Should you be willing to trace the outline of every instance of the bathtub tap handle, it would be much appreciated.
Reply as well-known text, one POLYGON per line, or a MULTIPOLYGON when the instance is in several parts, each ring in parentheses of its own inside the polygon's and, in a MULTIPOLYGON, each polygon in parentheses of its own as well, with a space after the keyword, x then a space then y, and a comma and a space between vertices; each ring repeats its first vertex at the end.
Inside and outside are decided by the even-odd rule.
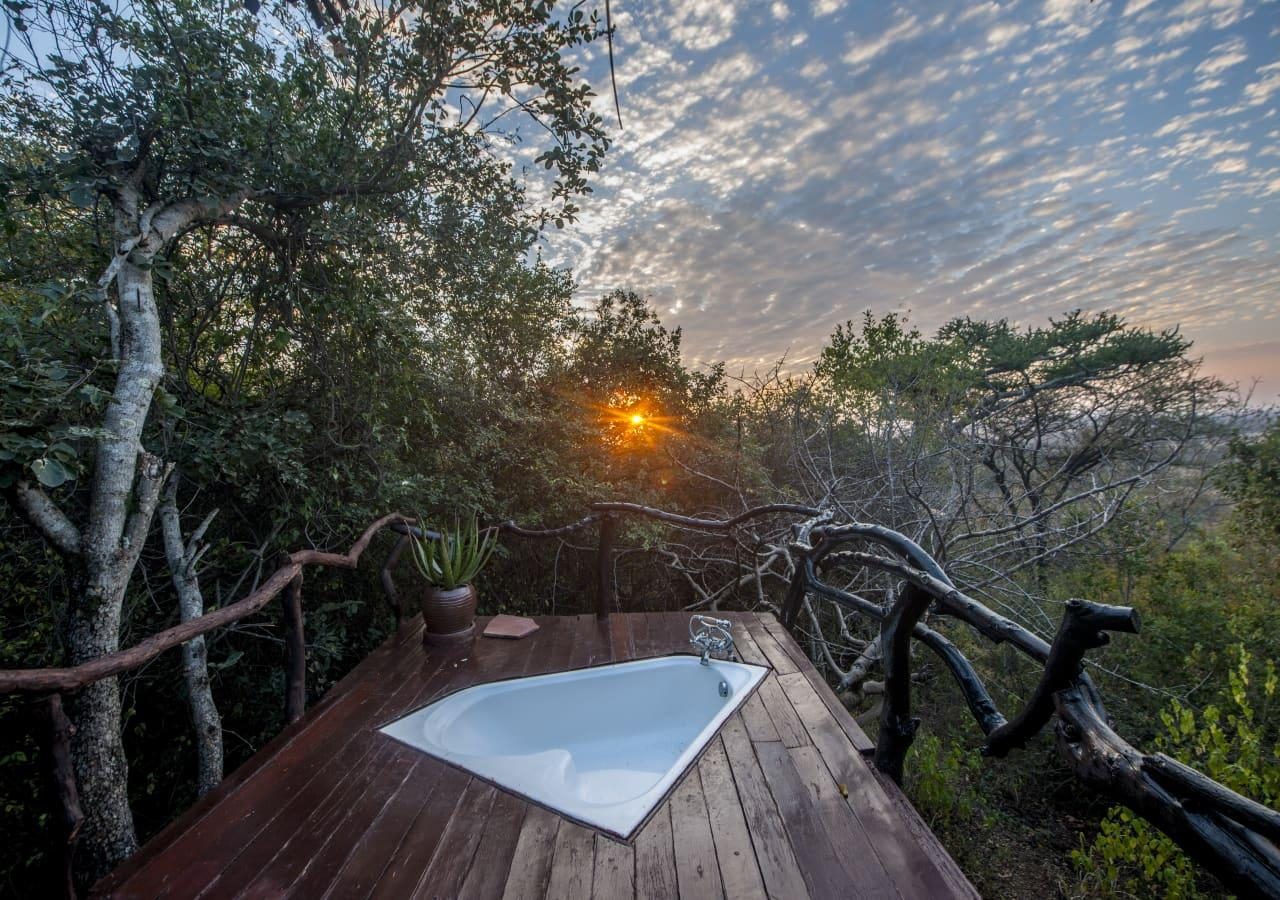
POLYGON ((732 621, 700 615, 693 615, 689 622, 690 643, 701 650, 701 665, 709 665, 711 654, 730 652, 735 648, 731 633, 732 621))

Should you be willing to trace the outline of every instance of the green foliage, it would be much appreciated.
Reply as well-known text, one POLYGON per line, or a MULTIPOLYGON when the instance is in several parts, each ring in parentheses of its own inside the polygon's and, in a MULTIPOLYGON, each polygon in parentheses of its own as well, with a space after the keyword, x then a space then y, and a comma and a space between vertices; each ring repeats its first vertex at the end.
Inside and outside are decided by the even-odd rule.
MULTIPOLYGON (((1238 645, 1221 706, 1211 703, 1198 712, 1174 699, 1160 717, 1165 730, 1156 740, 1157 748, 1235 791, 1274 808, 1280 803, 1280 740, 1277 736, 1277 723, 1271 718, 1278 683, 1275 659, 1268 658, 1260 668, 1253 665, 1254 656, 1242 645, 1238 645)), ((1089 891, 1184 898, 1220 895, 1218 888, 1206 884, 1202 873, 1169 838, 1129 810, 1117 807, 1108 813, 1095 840, 1072 854, 1083 887, 1089 891)))
POLYGON ((1266 535, 1273 539, 1280 538, 1280 419, 1273 419, 1265 431, 1253 439, 1238 436, 1230 443, 1231 458, 1223 468, 1220 476, 1223 489, 1237 504, 1235 511, 1237 527, 1266 535))
POLYGON ((1173 331, 1157 332, 1129 326, 1119 317, 1105 312, 1091 315, 1076 311, 1045 326, 1019 329, 1006 320, 993 321, 958 318, 946 323, 931 340, 909 324, 906 317, 892 312, 878 319, 868 310, 859 326, 851 321, 837 327, 814 369, 838 394, 883 403, 891 396, 899 405, 919 407, 942 405, 957 413, 967 410, 972 418, 984 415, 1022 393, 1063 392, 1182 362, 1190 343, 1173 331))
POLYGON ((452 529, 432 528, 439 536, 435 538, 411 534, 411 546, 415 564, 419 572, 429 584, 441 590, 450 590, 471 584, 487 563, 498 544, 497 531, 490 529, 480 530, 477 518, 472 517, 466 525, 455 524, 452 529))
POLYGON ((908 753, 905 766, 906 780, 905 788, 913 804, 932 828, 949 831, 958 828, 971 828, 976 822, 985 828, 990 826, 991 820, 978 783, 983 769, 981 758, 969 748, 959 743, 945 744, 935 733, 917 735, 908 753))

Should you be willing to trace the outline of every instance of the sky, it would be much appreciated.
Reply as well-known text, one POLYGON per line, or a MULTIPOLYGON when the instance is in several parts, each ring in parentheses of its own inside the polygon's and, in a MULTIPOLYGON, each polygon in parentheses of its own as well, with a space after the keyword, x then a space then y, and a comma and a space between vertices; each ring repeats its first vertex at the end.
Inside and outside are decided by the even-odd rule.
MULTIPOLYGON (((614 0, 616 62, 623 122, 578 222, 545 238, 544 259, 574 271, 583 303, 619 286, 650 295, 665 325, 682 327, 687 363, 726 361, 732 372, 764 371, 783 358, 791 371, 808 367, 836 325, 864 312, 904 311, 926 333, 955 316, 1002 318, 1032 326, 1075 309, 1119 311, 1132 323, 1159 328, 1179 325, 1211 373, 1247 384, 1260 377, 1259 400, 1280 397, 1280 2, 1253 0, 1043 0, 906 4, 836 1, 735 3, 730 0, 614 0)), ((613 118, 604 43, 589 52, 584 71, 599 92, 599 112, 613 118)))

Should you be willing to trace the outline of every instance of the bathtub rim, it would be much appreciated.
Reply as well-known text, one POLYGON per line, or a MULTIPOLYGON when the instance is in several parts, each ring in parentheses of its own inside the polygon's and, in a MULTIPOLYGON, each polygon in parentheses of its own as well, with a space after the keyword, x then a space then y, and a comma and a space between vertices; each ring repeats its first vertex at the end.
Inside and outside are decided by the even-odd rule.
MULTIPOLYGON (((424 755, 429 758, 564 819, 621 843, 634 846, 635 839, 703 757, 733 715, 737 714, 776 670, 772 663, 753 663, 742 660, 732 660, 735 664, 761 670, 763 674, 745 691, 733 710, 710 734, 699 749, 677 772, 672 781, 627 835, 580 818, 496 781, 461 764, 389 734, 382 729, 471 688, 546 676, 556 676, 602 668, 676 658, 700 659, 701 654, 680 650, 669 653, 622 660, 611 660, 542 673, 510 675, 460 686, 444 692, 427 702, 376 725, 373 733, 424 755)), ((713 658, 712 662, 730 662, 713 658)))

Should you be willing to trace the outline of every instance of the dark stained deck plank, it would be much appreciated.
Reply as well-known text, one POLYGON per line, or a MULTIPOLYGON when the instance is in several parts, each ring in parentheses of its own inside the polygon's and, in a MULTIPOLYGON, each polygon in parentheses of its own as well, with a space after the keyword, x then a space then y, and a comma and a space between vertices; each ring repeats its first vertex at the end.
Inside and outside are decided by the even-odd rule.
POLYGON ((456 897, 479 846, 498 792, 493 786, 473 778, 464 791, 427 868, 421 874, 410 896, 418 900, 439 900, 456 897))
POLYGON ((565 819, 561 823, 557 837, 547 890, 545 896, 549 900, 590 900, 594 873, 595 831, 565 819))
POLYGON ((422 808, 368 895, 377 898, 402 898, 409 895, 416 886, 421 875, 429 866, 450 821, 458 808, 460 799, 473 779, 463 771, 447 766, 429 800, 422 808))
MULTIPOLYGON (((205 889, 200 896, 208 898, 235 897, 247 892, 257 879, 266 887, 257 889, 269 893, 287 888, 333 833, 336 825, 369 785, 375 774, 396 759, 400 765, 390 764, 391 776, 398 784, 408 772, 413 760, 408 754, 397 754, 397 748, 371 738, 351 742, 322 772, 279 808, 275 816, 205 889)), ((175 888, 179 896, 193 896, 182 892, 185 886, 179 883, 175 888)))
POLYGON ((577 669, 599 663, 603 645, 607 650, 607 635, 602 635, 597 618, 592 614, 577 615, 574 625, 575 642, 569 660, 568 669, 577 669))
MULTIPOLYGON (((350 833, 346 831, 348 815, 364 801, 378 803, 377 808, 367 813, 371 818, 381 808, 390 792, 399 786, 412 768, 413 760, 408 748, 383 743, 374 745, 358 766, 336 786, 316 811, 299 825, 295 823, 292 838, 275 847, 276 852, 265 864, 258 860, 233 875, 227 870, 207 896, 244 897, 275 897, 290 889, 309 868, 329 869, 327 876, 316 893, 322 892, 332 877, 331 865, 341 866, 347 852, 331 845, 343 843, 350 833)), ((260 837, 251 847, 270 846, 270 838, 260 837)), ((290 818, 281 814, 276 821, 290 818)), ((237 863, 248 856, 243 853, 237 863)))
POLYGON ((524 900, 524 898, 544 896, 548 885, 561 817, 538 806, 530 806, 522 825, 501 896, 506 900, 524 900))
POLYGON ((613 636, 611 622, 613 617, 602 619, 591 614, 588 618, 593 637, 591 650, 586 665, 591 666, 606 664, 614 661, 613 636))
MULTIPOLYGON (((363 896, 379 878, 388 864, 387 848, 398 848, 411 825, 431 798, 431 791, 448 764, 409 750, 431 766, 417 780, 407 782, 388 805, 387 813, 371 826, 334 880, 334 885, 346 885, 350 896, 363 896)), ((534 658, 535 644, 527 640, 514 642, 504 655, 504 671, 510 675, 527 672, 534 658)), ((558 639, 557 628, 562 622, 554 621, 541 626, 540 632, 549 632, 545 637, 549 645, 558 639)))
POLYGON ((721 739, 717 737, 710 744, 698 765, 721 877, 726 897, 736 900, 766 900, 766 892, 737 791, 721 739))
POLYGON ((518 642, 479 638, 461 645, 423 648, 420 625, 410 626, 385 642, 317 704, 216 790, 160 833, 137 857, 95 887, 95 896, 148 897, 467 897, 727 897, 977 897, 973 889, 894 785, 883 783, 855 747, 869 742, 792 639, 770 614, 728 613, 742 659, 772 668, 761 687, 730 720, 630 844, 613 840, 377 733, 377 727, 472 684, 652 656, 691 653, 685 613, 642 613, 538 618, 540 630, 518 642))
POLYGON ((461 900, 490 900, 502 897, 512 862, 514 853, 530 804, 512 794, 499 790, 493 804, 478 851, 473 858, 465 879, 456 896, 461 900))
POLYGON ((630 615, 612 615, 609 621, 610 647, 612 661, 621 661, 633 659, 636 655, 634 640, 631 627, 634 617, 630 615))
MULTIPOLYGON (((506 642, 496 639, 479 640, 474 646, 474 655, 481 660, 493 654, 496 660, 487 666, 488 678, 478 678, 476 670, 459 666, 445 680, 444 685, 430 693, 433 700, 466 686, 482 681, 523 675, 540 663, 551 667, 549 672, 564 667, 574 646, 577 628, 576 621, 561 619, 539 625, 540 629, 531 636, 513 643, 524 646, 505 647, 506 642), (538 650, 546 648, 545 654, 539 654, 538 650)), ((452 824, 453 819, 439 816, 439 811, 448 805, 450 797, 458 796, 449 791, 434 809, 424 805, 412 832, 405 836, 404 841, 425 842, 421 846, 432 847, 444 837, 438 832, 452 824)), ((373 893, 382 896, 395 896, 410 889, 410 882, 416 873, 404 866, 398 867, 389 867, 385 881, 380 878, 373 893)), ((478 791, 485 785, 464 772, 443 764, 454 777, 462 777, 466 791, 478 791)), ((421 852, 414 854, 419 873, 436 864, 434 858, 421 852)), ((457 809, 463 809, 468 798, 465 793, 457 802, 457 809)), ((473 826, 478 829, 485 827, 483 820, 473 826)), ((420 703, 411 708, 419 708, 426 703, 420 703)))
POLYGON ((671 795, 671 822, 676 852, 676 866, 679 896, 688 900, 722 900, 724 892, 699 771, 696 766, 689 770, 671 795))
POLYGON ((831 898, 860 896, 860 886, 849 882, 840 863, 839 855, 825 829, 824 824, 795 768, 787 748, 779 742, 767 742, 754 745, 758 761, 787 832, 802 874, 813 897, 831 898))
POLYGON ((722 730, 721 736, 735 781, 763 880, 770 897, 781 898, 804 898, 810 895, 794 851, 770 790, 759 765, 751 742, 740 717, 731 716, 722 730))
POLYGON ((596 841, 592 896, 601 900, 608 898, 629 898, 635 896, 635 851, 632 845, 616 841, 602 834, 596 834, 596 841))
POLYGON ((637 900, 664 900, 678 895, 678 884, 675 859, 674 840, 672 830, 670 800, 659 806, 648 822, 635 838, 635 865, 636 869, 635 886, 637 900))
POLYGON ((688 654, 693 652, 693 648, 689 641, 689 617, 664 613, 647 613, 649 633, 656 646, 655 656, 665 656, 675 654, 688 654))
POLYGON ((812 739, 835 782, 844 785, 848 791, 847 804, 858 819, 881 864, 904 897, 923 896, 947 896, 953 893, 900 817, 893 813, 891 802, 865 760, 855 750, 831 715, 815 704, 806 704, 799 711, 812 739))
POLYGON ((874 752, 875 745, 856 722, 850 713, 833 693, 819 672, 777 619, 772 614, 759 614, 758 618, 768 636, 772 637, 781 650, 787 654, 796 664, 798 671, 803 674, 819 699, 828 709, 855 748, 864 755, 874 752))
POLYGON ((327 772, 332 779, 337 766, 350 765, 365 754, 370 735, 362 727, 395 697, 414 692, 415 677, 428 678, 454 657, 443 653, 424 658, 406 654, 399 659, 401 665, 376 670, 339 700, 329 715, 321 716, 307 733, 307 739, 291 741, 276 754, 273 766, 260 769, 223 800, 216 816, 206 816, 172 842, 154 864, 145 866, 130 879, 121 895, 144 897, 170 896, 186 898, 198 897, 216 883, 224 868, 255 842, 256 836, 276 819, 285 803, 270 798, 293 798, 304 791, 318 803, 332 790, 332 782, 323 778, 327 772), (400 685, 394 692, 388 691, 382 680, 400 685), (315 753, 317 742, 327 747, 326 753, 315 753), (226 827, 227 820, 237 823, 235 828, 226 827))
POLYGON ((806 746, 789 750, 790 756, 795 769, 809 793, 811 804, 818 812, 838 859, 851 881, 857 885, 858 896, 880 900, 888 900, 899 897, 899 893, 883 868, 871 844, 815 747, 806 746))
POLYGON ((535 645, 530 648, 531 657, 526 669, 526 674, 543 674, 568 669, 576 640, 578 621, 576 617, 557 617, 549 621, 540 621, 540 630, 530 637, 518 642, 535 641, 535 645))
POLYGON ((425 804, 429 801, 446 768, 444 763, 424 755, 406 781, 394 795, 374 824, 364 833, 327 890, 325 897, 366 896, 387 867, 391 853, 398 847, 425 804))
POLYGON ((423 764, 432 761, 406 747, 400 747, 390 764, 377 771, 359 798, 351 804, 346 815, 333 828, 327 841, 314 853, 300 875, 289 888, 297 896, 320 897, 335 880, 367 832, 380 818, 388 806, 407 789, 415 772, 424 771, 438 772, 438 768, 423 764))
POLYGON ((635 658, 646 658, 656 655, 655 643, 649 634, 647 614, 637 613, 629 616, 631 636, 631 641, 635 658))
POLYGON ((310 732, 319 721, 343 706, 342 699, 357 685, 365 683, 371 676, 398 661, 405 662, 407 654, 400 652, 404 646, 416 646, 421 639, 422 620, 416 617, 407 623, 336 684, 315 704, 308 710, 308 716, 287 725, 255 754, 230 773, 213 789, 200 798, 180 816, 169 823, 147 841, 144 849, 129 858, 94 886, 93 894, 106 894, 131 878, 253 776, 304 732, 310 732))

